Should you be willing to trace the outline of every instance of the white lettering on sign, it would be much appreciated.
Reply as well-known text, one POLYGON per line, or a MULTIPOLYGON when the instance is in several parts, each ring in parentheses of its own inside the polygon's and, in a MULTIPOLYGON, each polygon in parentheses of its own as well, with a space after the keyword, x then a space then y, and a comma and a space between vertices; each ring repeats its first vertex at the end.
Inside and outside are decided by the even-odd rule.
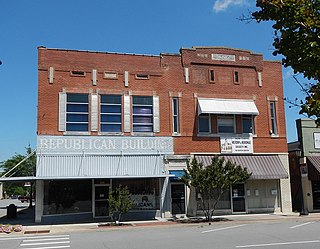
POLYGON ((170 153, 173 152, 173 141, 171 137, 157 137, 145 138, 107 137, 91 137, 87 138, 75 137, 66 137, 44 136, 39 136, 38 141, 37 148, 44 152, 70 152, 74 151, 99 152, 103 152, 103 153, 107 151, 112 152, 126 151, 133 152, 166 152, 170 153))
POLYGON ((236 58, 235 55, 221 54, 213 54, 211 55, 212 59, 213 60, 228 61, 235 61, 236 58))
POLYGON ((208 58, 208 54, 202 54, 198 53, 197 56, 203 58, 208 58))
POLYGON ((248 61, 251 59, 247 56, 239 56, 239 60, 248 61))

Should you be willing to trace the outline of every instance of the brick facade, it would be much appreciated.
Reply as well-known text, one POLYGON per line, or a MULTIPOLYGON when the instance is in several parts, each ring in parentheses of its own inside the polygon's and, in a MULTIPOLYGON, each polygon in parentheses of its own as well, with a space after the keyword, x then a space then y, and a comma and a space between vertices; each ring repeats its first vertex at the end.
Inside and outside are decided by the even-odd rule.
MULTIPOLYGON (((60 135, 64 134, 58 131, 58 92, 91 93, 115 93, 137 95, 159 96, 160 102, 160 132, 154 136, 172 136, 172 110, 171 97, 179 97, 180 125, 180 136, 174 136, 174 154, 185 154, 201 152, 220 153, 219 137, 197 137, 197 97, 233 99, 253 99, 260 113, 255 119, 254 153, 287 153, 281 63, 274 61, 264 61, 262 55, 253 53, 249 51, 224 48, 206 48, 198 47, 190 49, 181 49, 179 54, 163 54, 156 56, 94 52, 69 50, 49 49, 39 46, 39 68, 38 107, 38 135, 60 135), (276 101, 278 136, 274 137, 270 135, 271 124, 270 119, 269 100, 276 101), (212 54, 225 54, 234 56, 234 60, 212 60, 212 54), (104 72, 110 72, 117 73, 117 79, 104 79, 104 72), (95 87, 92 82, 92 69, 97 69, 97 82, 95 87), (124 71, 129 71, 129 87, 124 86, 124 71), (53 68, 53 84, 49 83, 48 75, 50 66, 53 68), (71 74, 72 70, 85 72, 85 76, 75 76, 71 74), (149 79, 136 79, 135 74, 147 74, 149 79), (209 70, 214 70, 215 81, 211 82, 209 76, 209 70), (186 81, 184 67, 189 69, 189 82, 186 81), (234 71, 239 73, 239 82, 234 82, 234 71), (262 81, 259 87, 258 72, 262 73, 262 81)), ((214 116, 211 123, 213 131, 216 125, 214 116)), ((91 136, 99 133, 91 131, 91 136)), ((126 137, 132 133, 124 133, 126 137)))

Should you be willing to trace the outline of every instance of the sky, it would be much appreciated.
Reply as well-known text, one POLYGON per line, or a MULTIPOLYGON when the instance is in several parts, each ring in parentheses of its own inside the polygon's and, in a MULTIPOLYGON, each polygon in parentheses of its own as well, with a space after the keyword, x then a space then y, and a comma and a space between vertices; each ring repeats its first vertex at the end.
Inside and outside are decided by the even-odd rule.
MULTIPOLYGON (((29 145, 34 149, 36 145, 37 89, 37 46, 43 46, 53 48, 158 55, 162 53, 178 53, 181 47, 204 46, 220 46, 243 49, 263 54, 265 60, 281 60, 281 57, 273 57, 272 52, 273 31, 271 22, 261 23, 252 22, 248 23, 239 20, 240 16, 256 9, 254 0, 152 0, 115 0, 57 0, 53 1, 35 0, 0 0, 0 69, 0 88, 1 92, 0 103, 0 161, 6 160, 17 153, 25 155, 25 148, 29 145)), ((283 68, 283 76, 285 97, 292 99, 302 96, 298 86, 292 78, 291 68, 283 68)), ((286 104, 287 138, 289 142, 296 140, 295 119, 302 117, 298 115, 299 110, 294 108, 289 109, 286 104)))

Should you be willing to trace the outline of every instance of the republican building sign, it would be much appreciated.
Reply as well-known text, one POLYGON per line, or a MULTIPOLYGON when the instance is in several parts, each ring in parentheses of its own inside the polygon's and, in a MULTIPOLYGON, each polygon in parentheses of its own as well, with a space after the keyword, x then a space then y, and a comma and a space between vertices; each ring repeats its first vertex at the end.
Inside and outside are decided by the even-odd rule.
POLYGON ((236 154, 244 154, 253 153, 253 140, 252 136, 248 136, 250 137, 221 137, 220 139, 220 143, 221 153, 236 154))
POLYGON ((37 141, 37 149, 38 153, 77 153, 96 154, 94 153, 103 154, 169 154, 173 154, 173 141, 172 137, 124 137, 82 136, 38 136, 37 141))

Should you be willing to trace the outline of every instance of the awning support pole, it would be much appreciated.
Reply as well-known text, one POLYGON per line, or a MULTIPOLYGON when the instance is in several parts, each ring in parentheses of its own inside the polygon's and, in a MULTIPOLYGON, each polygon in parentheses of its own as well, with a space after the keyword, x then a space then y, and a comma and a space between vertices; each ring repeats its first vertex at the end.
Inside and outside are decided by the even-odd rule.
POLYGON ((164 214, 163 210, 165 198, 168 185, 169 181, 169 176, 166 176, 166 177, 163 184, 161 195, 161 201, 160 208, 161 218, 164 218, 164 214))
POLYGON ((7 175, 15 169, 25 161, 33 155, 36 151, 36 149, 35 149, 22 160, 16 165, 3 175, 0 177, 5 177, 7 175))

